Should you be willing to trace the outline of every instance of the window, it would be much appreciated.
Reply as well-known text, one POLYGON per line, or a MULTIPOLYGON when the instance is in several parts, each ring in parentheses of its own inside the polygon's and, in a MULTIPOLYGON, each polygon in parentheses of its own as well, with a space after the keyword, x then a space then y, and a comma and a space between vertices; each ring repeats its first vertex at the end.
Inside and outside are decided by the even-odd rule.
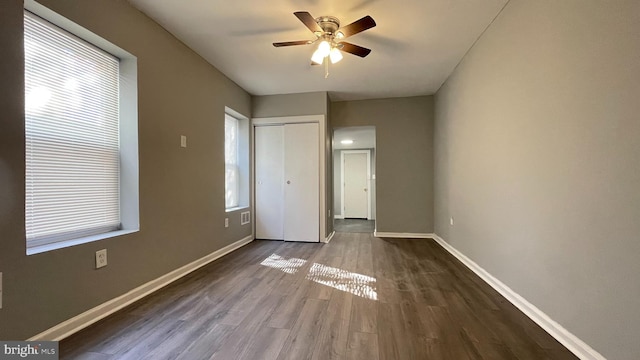
POLYGON ((240 208, 248 207, 249 202, 249 122, 247 118, 232 110, 226 107, 225 114, 225 208, 230 211, 240 208))
MULTIPOLYGON (((137 171, 137 137, 136 100, 131 98, 136 86, 121 86, 122 72, 121 59, 77 37, 30 12, 25 10, 24 21, 25 74, 26 197, 25 202, 27 252, 38 247, 80 239, 88 241, 97 240, 91 236, 138 228, 137 171), (136 197, 121 202, 123 193, 136 197), (126 141, 121 141, 124 130, 129 132, 126 141), (123 105, 129 107, 128 113, 121 111, 123 105), (127 166, 120 164, 124 160, 127 166)), ((135 63, 132 70, 129 59, 125 59, 125 76, 135 76, 135 63)), ((74 245, 67 243, 53 248, 74 245)))
POLYGON ((225 114, 225 206, 227 209, 234 208, 239 206, 239 181, 238 144, 239 122, 237 119, 228 114, 225 114))

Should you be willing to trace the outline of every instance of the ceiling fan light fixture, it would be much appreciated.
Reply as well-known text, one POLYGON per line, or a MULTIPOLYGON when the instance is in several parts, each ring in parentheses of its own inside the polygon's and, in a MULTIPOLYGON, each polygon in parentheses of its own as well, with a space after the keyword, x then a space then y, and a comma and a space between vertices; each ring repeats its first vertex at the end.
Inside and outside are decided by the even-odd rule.
POLYGON ((329 55, 331 50, 331 45, 325 40, 324 40, 319 44, 318 49, 318 50, 323 57, 325 57, 329 55))
POLYGON ((319 65, 323 63, 325 57, 319 49, 315 51, 312 56, 311 59, 312 62, 319 65))
POLYGON ((330 52, 329 56, 332 64, 334 64, 342 60, 343 58, 343 56, 340 50, 339 49, 334 47, 330 52))

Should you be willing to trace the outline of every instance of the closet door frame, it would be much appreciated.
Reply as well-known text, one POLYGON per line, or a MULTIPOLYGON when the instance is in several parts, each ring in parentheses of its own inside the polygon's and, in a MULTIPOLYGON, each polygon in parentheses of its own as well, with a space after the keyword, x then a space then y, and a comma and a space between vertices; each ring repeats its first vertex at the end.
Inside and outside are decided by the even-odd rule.
MULTIPOLYGON (((255 149, 254 145, 255 137, 255 127, 261 126, 290 124, 303 123, 318 123, 319 149, 319 202, 320 206, 319 211, 319 242, 326 242, 327 237, 326 230, 327 214, 326 191, 326 151, 325 147, 326 141, 326 120, 324 115, 307 115, 303 116, 272 117, 264 118, 252 118, 251 144, 251 148, 255 149)), ((251 186, 252 198, 255 199, 255 162, 253 166, 251 186)), ((252 206, 252 218, 256 219, 255 206, 252 206)), ((255 220, 252 225, 254 234, 256 233, 255 220)))

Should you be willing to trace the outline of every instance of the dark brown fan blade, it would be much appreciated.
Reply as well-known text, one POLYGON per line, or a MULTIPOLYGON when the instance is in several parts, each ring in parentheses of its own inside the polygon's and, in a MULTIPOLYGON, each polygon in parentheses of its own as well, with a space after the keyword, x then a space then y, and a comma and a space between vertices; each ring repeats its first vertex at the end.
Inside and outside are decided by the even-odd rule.
POLYGON ((341 32, 345 36, 342 38, 345 38, 356 34, 376 26, 374 19, 370 16, 366 16, 350 24, 340 28, 337 32, 341 32))
POLYGON ((346 42, 340 42, 339 45, 339 49, 341 50, 363 58, 367 56, 371 51, 370 49, 366 48, 346 42))
POLYGON ((306 40, 302 41, 297 41, 281 42, 273 43, 273 46, 276 47, 294 46, 297 45, 305 45, 310 44, 313 42, 311 41, 306 40))
POLYGON ((294 12, 294 14, 301 22, 305 24, 305 26, 311 30, 311 32, 323 32, 322 28, 318 25, 312 15, 308 12, 294 12))

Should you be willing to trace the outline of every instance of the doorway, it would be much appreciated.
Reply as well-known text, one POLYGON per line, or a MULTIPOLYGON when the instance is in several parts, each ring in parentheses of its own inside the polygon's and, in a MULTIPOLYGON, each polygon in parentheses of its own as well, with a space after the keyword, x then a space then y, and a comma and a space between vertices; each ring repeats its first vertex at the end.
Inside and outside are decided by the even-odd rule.
POLYGON ((341 153, 342 195, 342 212, 344 219, 364 219, 369 220, 371 217, 370 201, 369 197, 370 161, 370 150, 343 150, 341 153))
POLYGON ((375 127, 357 127, 339 128, 334 130, 333 154, 334 162, 334 226, 335 232, 360 232, 371 233, 375 231, 375 160, 376 156, 375 133, 375 127))

